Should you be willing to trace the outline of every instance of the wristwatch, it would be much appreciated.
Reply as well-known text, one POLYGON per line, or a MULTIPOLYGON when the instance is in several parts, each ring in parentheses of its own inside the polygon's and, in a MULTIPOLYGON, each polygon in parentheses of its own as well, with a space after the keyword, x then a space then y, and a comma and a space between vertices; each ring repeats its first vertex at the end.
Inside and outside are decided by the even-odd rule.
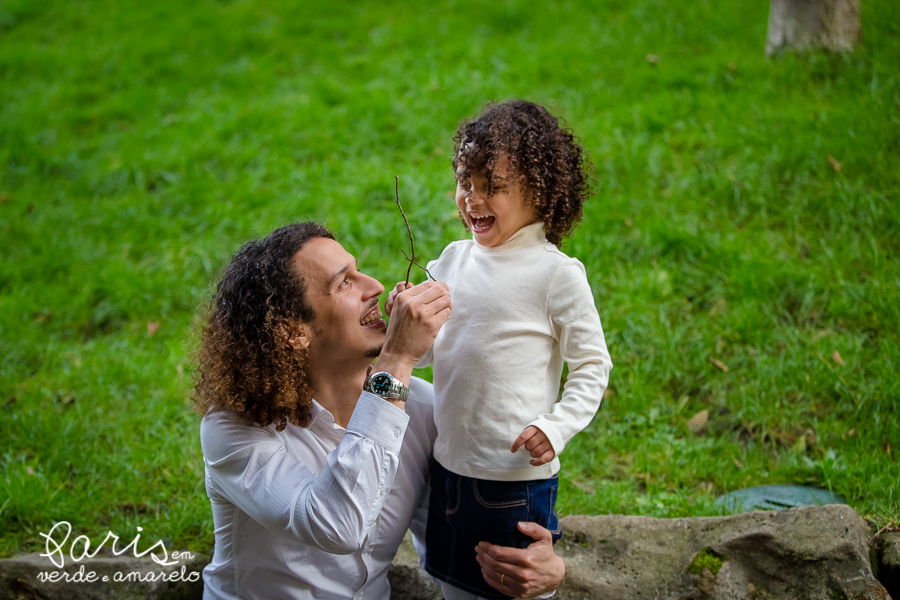
POLYGON ((385 372, 378 372, 367 376, 364 386, 364 390, 378 396, 387 399, 398 399, 403 401, 407 401, 409 394, 409 388, 389 373, 385 372))

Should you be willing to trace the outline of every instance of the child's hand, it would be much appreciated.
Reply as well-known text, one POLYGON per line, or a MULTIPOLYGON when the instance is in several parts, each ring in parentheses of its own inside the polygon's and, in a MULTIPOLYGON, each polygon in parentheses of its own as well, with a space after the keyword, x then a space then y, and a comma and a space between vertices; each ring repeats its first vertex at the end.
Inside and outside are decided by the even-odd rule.
POLYGON ((554 458, 555 453, 545 433, 535 426, 528 426, 518 437, 513 444, 510 451, 514 453, 524 445, 533 458, 529 461, 532 466, 539 466, 548 463, 554 458))
POLYGON ((396 297, 400 293, 413 287, 414 285, 403 282, 398 282, 393 290, 389 294, 385 304, 385 313, 389 316, 391 315, 396 297))

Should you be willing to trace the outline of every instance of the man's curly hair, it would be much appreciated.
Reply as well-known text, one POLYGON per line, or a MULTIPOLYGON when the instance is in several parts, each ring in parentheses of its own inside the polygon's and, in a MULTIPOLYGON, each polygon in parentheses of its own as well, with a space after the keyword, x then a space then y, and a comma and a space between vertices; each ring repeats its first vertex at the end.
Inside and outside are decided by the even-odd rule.
POLYGON ((523 100, 511 100, 498 104, 489 104, 479 117, 460 123, 454 138, 454 152, 453 167, 461 184, 471 190, 471 176, 484 171, 487 181, 487 195, 492 197, 495 184, 495 171, 502 156, 507 156, 509 176, 525 184, 530 197, 526 197, 526 202, 533 203, 538 220, 543 221, 548 241, 559 247, 564 237, 570 235, 582 216, 582 205, 589 198, 592 167, 580 145, 576 141, 572 132, 542 106, 523 100))
POLYGON ((202 328, 193 396, 196 408, 202 414, 218 410, 232 411, 246 422, 264 427, 276 422, 276 430, 281 431, 290 423, 299 426, 308 426, 311 412, 312 391, 307 382, 304 367, 308 364, 309 350, 296 342, 302 332, 301 322, 310 322, 315 314, 305 299, 305 283, 292 260, 306 242, 316 238, 335 239, 323 226, 307 221, 279 228, 263 239, 250 241, 235 253, 212 299, 202 328))

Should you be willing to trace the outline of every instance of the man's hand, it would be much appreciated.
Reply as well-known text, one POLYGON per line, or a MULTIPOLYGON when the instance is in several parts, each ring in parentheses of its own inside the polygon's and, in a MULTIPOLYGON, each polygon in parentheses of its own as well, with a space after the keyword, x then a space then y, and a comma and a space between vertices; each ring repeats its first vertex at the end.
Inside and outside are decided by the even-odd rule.
POLYGON ((413 287, 412 285, 406 282, 398 282, 393 290, 389 294, 385 304, 385 313, 389 316, 391 315, 396 299, 397 295, 402 292, 413 287))
POLYGON ((502 593, 519 598, 534 598, 555 590, 561 583, 565 574, 565 565, 561 558, 554 553, 551 532, 535 523, 519 522, 518 527, 520 531, 536 540, 525 549, 520 549, 498 546, 485 542, 480 542, 476 548, 476 559, 481 567, 483 577, 487 583, 502 593))
POLYGON ((517 438, 514 442, 511 448, 511 452, 515 453, 523 444, 530 453, 533 459, 529 461, 532 466, 539 466, 547 463, 554 459, 555 453, 549 440, 544 432, 534 426, 528 426, 517 438))
POLYGON ((443 282, 427 281, 397 293, 394 299, 391 318, 387 330, 385 341, 377 364, 377 368, 388 372, 407 385, 414 366, 431 346, 442 325, 450 318, 451 306, 449 287, 443 282))

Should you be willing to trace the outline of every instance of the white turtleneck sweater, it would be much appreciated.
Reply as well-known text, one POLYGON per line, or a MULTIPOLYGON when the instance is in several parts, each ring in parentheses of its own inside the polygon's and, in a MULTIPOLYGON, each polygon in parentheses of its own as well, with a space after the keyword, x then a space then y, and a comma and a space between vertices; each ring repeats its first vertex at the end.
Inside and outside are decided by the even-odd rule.
POLYGON ((586 273, 581 262, 564 254, 546 240, 541 222, 521 228, 505 243, 496 247, 483 247, 472 239, 450 243, 438 259, 427 264, 430 274, 449 285, 453 307, 452 316, 442 327, 430 351, 417 366, 434 365, 434 397, 437 432, 433 458, 453 473, 481 479, 514 481, 550 478, 560 470, 559 455, 573 436, 588 425, 599 407, 612 365, 586 273), (531 424, 546 434, 556 454, 552 462, 536 467, 529 464, 530 454, 524 447, 514 454, 509 449, 520 433, 531 424), (570 369, 563 393, 558 395, 564 360, 570 369))

